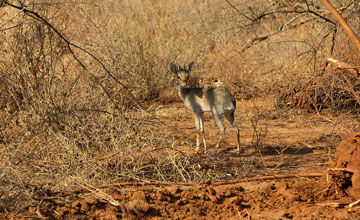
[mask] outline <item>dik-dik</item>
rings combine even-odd
[[[234,128],[237,136],[237,153],[241,152],[240,151],[240,137],[239,130],[235,122],[234,118],[234,114],[236,107],[236,101],[232,94],[228,90],[221,88],[188,88],[187,85],[190,73],[195,63],[193,62],[189,64],[188,68],[184,67],[178,66],[172,63],[170,65],[170,70],[177,76],[178,80],[178,92],[180,97],[184,103],[186,107],[192,111],[194,115],[195,119],[195,125],[197,130],[201,135],[203,139],[205,154],[207,150],[206,140],[204,132],[204,117],[203,112],[212,112],[212,116],[215,122],[220,129],[219,138],[215,147],[218,148],[223,137],[225,133],[225,128],[222,121],[223,114]],[[197,135],[196,153],[199,149],[200,145],[199,135],[197,132],[196,137]]]

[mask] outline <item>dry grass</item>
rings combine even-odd
[[[0,205],[0,211],[18,208],[32,201],[40,195],[50,195],[52,190],[65,191],[81,185],[96,185],[124,181],[201,181],[226,178],[221,172],[208,173],[206,161],[190,157],[180,152],[169,154],[176,137],[168,133],[157,134],[158,128],[170,129],[153,116],[149,103],[158,98],[161,89],[172,85],[176,82],[169,71],[169,62],[186,64],[195,60],[194,78],[203,79],[202,85],[214,79],[220,79],[239,100],[266,97],[270,94],[278,99],[278,105],[310,109],[334,108],[340,110],[358,106],[348,83],[339,72],[325,62],[328,55],[352,63],[358,63],[358,56],[342,31],[338,30],[334,51],[330,52],[332,25],[313,22],[295,26],[307,19],[301,17],[290,27],[264,41],[245,46],[249,40],[275,30],[292,18],[291,14],[276,14],[260,22],[251,22],[235,11],[224,1],[197,1],[155,0],[113,1],[108,0],[100,3],[88,0],[87,4],[62,2],[55,4],[50,1],[26,1],[27,5],[35,4],[33,9],[45,18],[69,40],[94,54],[110,71],[111,75],[105,72],[99,63],[83,51],[73,48],[73,52],[86,69],[75,60],[66,44],[47,26],[37,20],[9,7],[0,8],[2,14],[0,50],[0,117],[4,120],[0,125],[0,198],[6,205]],[[281,10],[280,6],[272,5],[270,0],[246,2],[238,0],[233,2],[241,11],[254,18],[264,11]],[[350,10],[347,14],[349,22],[357,30],[359,18]],[[255,142],[259,145],[265,128],[256,132]],[[357,95],[358,84],[355,78],[349,80]]]

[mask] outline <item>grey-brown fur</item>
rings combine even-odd
[[[237,136],[237,151],[239,154],[240,148],[240,137],[239,130],[235,122],[234,117],[234,113],[236,109],[236,100],[228,90],[220,88],[187,88],[187,81],[188,81],[190,72],[193,68],[194,62],[189,64],[188,68],[184,67],[179,67],[172,63],[170,65],[170,70],[177,76],[179,81],[178,86],[178,92],[180,97],[184,103],[186,107],[194,113],[196,129],[202,135],[204,146],[205,152],[206,154],[207,148],[206,141],[204,131],[204,117],[203,112],[212,112],[213,119],[219,128],[220,129],[220,133],[216,148],[218,147],[223,137],[225,132],[225,128],[222,121],[223,114],[227,118],[230,123],[234,128]],[[200,143],[198,133],[197,135],[197,146],[196,151],[200,150],[199,149]]]

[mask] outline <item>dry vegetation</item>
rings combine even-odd
[[[221,180],[242,177],[240,173],[245,172],[248,176],[255,175],[244,163],[232,177],[221,173],[221,163],[212,173],[208,173],[206,160],[171,148],[181,138],[190,149],[193,140],[183,136],[177,127],[164,122],[154,113],[159,106],[159,93],[165,88],[174,85],[175,80],[169,71],[169,62],[184,64],[195,61],[194,75],[203,86],[217,78],[227,86],[240,102],[244,100],[275,100],[273,105],[268,103],[260,108],[256,104],[249,116],[254,133],[253,141],[247,146],[266,147],[260,145],[268,130],[257,123],[264,118],[288,117],[288,111],[339,115],[358,113],[360,82],[357,78],[327,62],[326,58],[332,57],[354,65],[359,64],[359,54],[343,31],[317,0],[297,1],[292,5],[279,1],[228,1],[166,0],[114,0],[73,2],[69,1],[30,0],[7,2],[28,10],[20,10],[0,1],[0,119],[0,212],[16,210],[53,191],[68,191],[77,188],[104,185],[117,182],[138,181],[185,181],[200,182],[210,180]],[[336,6],[354,30],[360,30],[359,3],[348,0],[338,2]],[[181,121],[183,115],[175,116],[175,120]]]

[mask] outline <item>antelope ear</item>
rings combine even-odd
[[[188,71],[189,73],[192,69],[194,65],[194,62],[191,62],[188,67]]]
[[[170,69],[173,73],[177,74],[178,70],[178,68],[175,64],[171,63],[170,64]]]

